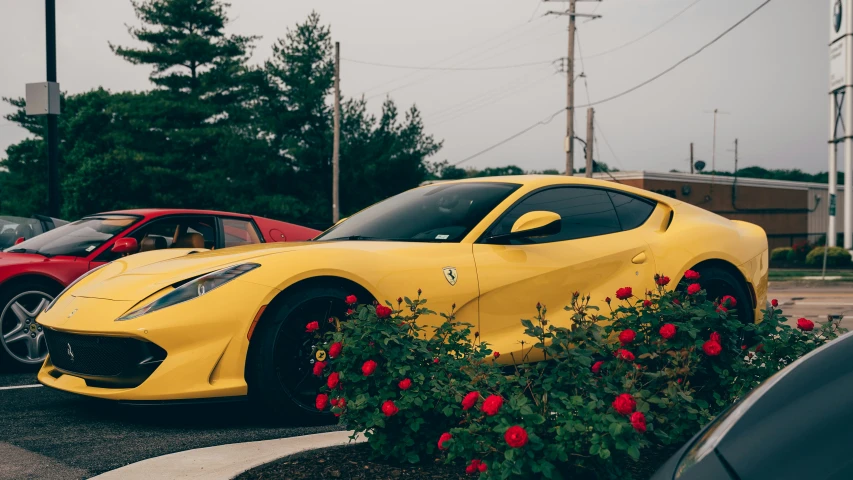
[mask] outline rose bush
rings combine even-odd
[[[360,305],[324,339],[329,355],[328,364],[319,370],[328,378],[317,399],[317,409],[331,408],[357,434],[365,435],[377,456],[405,462],[431,461],[438,458],[459,464],[461,470],[486,478],[628,478],[644,456],[669,455],[721,411],[778,370],[838,335],[838,324],[817,324],[801,318],[794,327],[785,322],[775,300],[757,324],[745,324],[737,319],[735,298],[706,299],[699,272],[688,271],[679,288],[672,288],[669,277],[655,276],[656,290],[636,295],[628,285],[613,293],[618,300],[603,299],[609,311],[601,312],[585,296],[575,293],[567,309],[573,321],[568,326],[551,323],[546,306],[537,305],[533,319],[521,321],[528,338],[522,342],[522,357],[492,352],[470,325],[458,322],[452,312],[442,316],[444,322],[428,331],[419,324],[420,317],[435,314],[426,308],[424,299],[399,299],[397,305]],[[502,365],[495,360],[508,357],[512,361]],[[528,358],[545,358],[532,364]]]

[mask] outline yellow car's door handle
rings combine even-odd
[[[641,252],[641,253],[637,255],[632,259],[632,263],[637,264],[641,264],[645,262],[647,258],[645,252]]]

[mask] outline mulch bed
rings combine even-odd
[[[286,457],[277,461],[254,468],[236,477],[239,480],[266,480],[277,479],[300,480],[321,480],[330,479],[353,480],[382,480],[401,479],[452,480],[473,478],[464,474],[465,465],[446,465],[439,463],[416,465],[396,465],[372,459],[370,445],[361,444],[353,446],[345,446],[309,451]],[[644,460],[637,463],[629,462],[625,465],[635,479],[645,479],[653,475],[657,469],[677,448],[669,447],[665,448],[657,447],[644,452]],[[576,480],[592,480],[597,478],[594,474],[577,472],[566,472],[566,478],[572,478]]]
[[[291,456],[250,470],[235,478],[241,480],[283,479],[302,480],[321,480],[330,479],[353,480],[418,479],[433,480],[452,480],[468,478],[464,473],[464,466],[439,464],[411,465],[394,465],[370,459],[371,448],[365,443],[353,446],[347,446],[309,451]]]

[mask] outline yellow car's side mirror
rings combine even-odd
[[[508,234],[498,235],[490,237],[486,242],[495,244],[507,243],[511,240],[516,239],[540,237],[558,234],[561,230],[561,218],[559,214],[547,211],[533,211],[525,214],[516,220]]]

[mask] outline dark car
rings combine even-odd
[[[219,249],[235,246],[261,243],[309,240],[321,232],[294,224],[246,214],[199,210],[173,209],[137,209],[102,213],[88,216],[11,246],[0,252],[0,368],[9,363],[34,366],[42,363],[48,353],[42,330],[35,319],[45,306],[78,277],[92,269],[123,256],[146,251],[177,248]]]
[[[774,479],[831,480],[853,479],[853,371],[853,331],[806,355],[772,377],[716,418],[661,467],[652,480],[761,480]]]
[[[25,241],[50,230],[68,223],[67,221],[40,215],[35,215],[28,217],[4,216],[0,215],[0,250],[13,246],[17,242]]]

